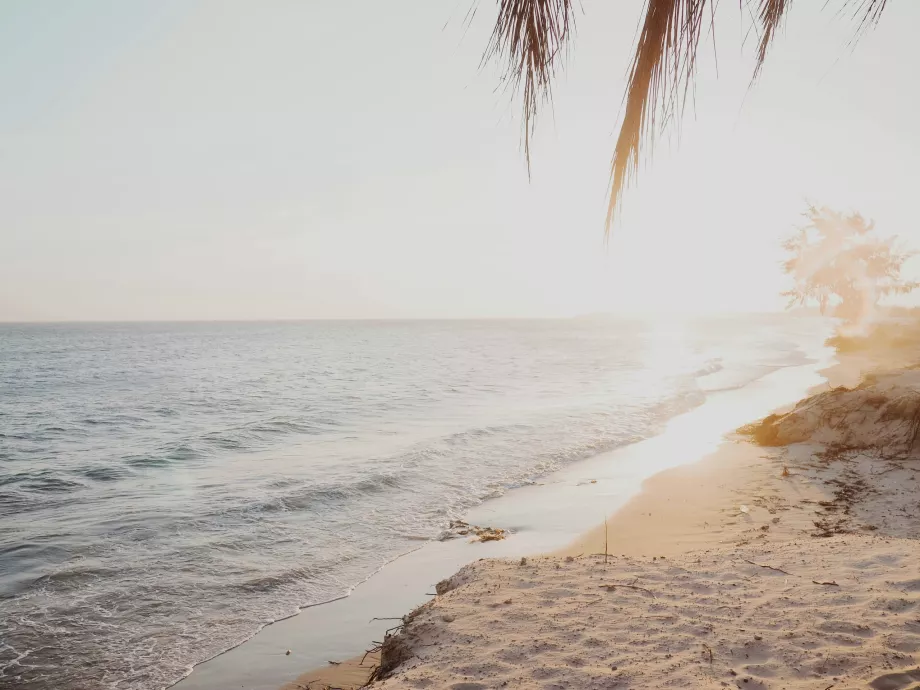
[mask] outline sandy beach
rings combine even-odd
[[[702,687],[920,690],[920,495],[920,232],[912,199],[920,182],[914,27],[920,25],[920,2],[466,0],[379,2],[43,2],[6,0],[0,13],[4,201],[0,245],[0,690],[459,690]]]
[[[386,638],[381,663],[387,673],[372,687],[483,690],[487,688],[735,687],[752,688],[908,688],[920,681],[915,655],[920,648],[920,544],[916,541],[918,469],[912,466],[918,378],[911,370],[878,371],[879,355],[843,356],[825,374],[829,381],[795,407],[729,438],[717,451],[700,461],[661,472],[645,482],[642,492],[607,520],[559,553],[517,560],[487,559],[470,564],[438,586],[438,597],[406,616],[400,629]],[[342,665],[305,675],[285,688],[359,687],[370,668]],[[876,370],[856,388],[849,388],[869,370]]]

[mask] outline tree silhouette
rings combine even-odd
[[[897,237],[880,238],[874,234],[874,223],[865,219],[859,213],[843,214],[827,208],[810,205],[804,215],[807,221],[782,246],[790,255],[782,267],[795,280],[793,288],[781,294],[789,298],[788,308],[813,301],[817,303],[822,313],[842,318],[846,324],[861,324],[872,315],[880,299],[890,295],[905,294],[919,287],[920,283],[902,279],[900,274],[904,262],[916,253],[898,247]]]

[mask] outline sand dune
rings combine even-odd
[[[760,444],[777,446],[803,442],[824,443],[833,449],[870,450],[889,456],[906,456],[917,452],[920,432],[920,370],[903,370],[870,375],[854,388],[840,387],[825,391],[804,399],[786,414],[772,415],[761,422],[750,426],[748,430]]]

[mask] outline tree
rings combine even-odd
[[[654,138],[657,128],[679,118],[694,75],[697,51],[702,31],[712,24],[717,0],[646,0],[634,56],[630,67],[624,113],[612,159],[608,210],[605,229],[608,235],[625,187],[637,174],[640,149]],[[523,97],[522,121],[525,155],[530,167],[530,139],[539,107],[551,100],[552,81],[574,34],[576,0],[498,0],[499,12],[484,59],[496,58],[505,63],[504,81]],[[752,84],[763,67],[768,49],[793,0],[741,0],[749,8],[759,36]],[[860,32],[876,23],[888,0],[838,0],[843,9],[850,9]]]
[[[879,238],[874,233],[874,223],[863,218],[859,213],[843,214],[824,207],[810,205],[804,215],[806,222],[782,246],[791,255],[783,264],[783,270],[794,278],[794,287],[781,295],[789,298],[788,308],[813,301],[817,303],[822,313],[841,317],[847,325],[863,324],[871,317],[880,299],[890,295],[905,294],[919,287],[920,283],[902,279],[900,274],[904,262],[916,253],[898,247],[897,237]]]

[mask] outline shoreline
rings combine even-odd
[[[787,497],[772,486],[768,498],[757,497],[781,475],[782,467],[775,454],[764,464],[764,449],[734,435],[722,443],[717,450],[695,461],[660,471],[644,481],[639,492],[612,513],[605,522],[583,533],[564,547],[550,552],[528,554],[527,559],[582,559],[606,552],[613,558],[642,558],[671,559],[693,552],[725,546],[782,542],[806,534],[811,524],[809,511],[800,509],[783,510],[781,519],[774,524],[776,505],[789,505]],[[290,690],[328,686],[345,690],[357,690],[365,685],[379,658],[361,667],[362,655],[343,660],[342,664],[311,669],[279,689]],[[829,495],[810,479],[800,477],[785,486],[798,499],[817,504]],[[740,513],[740,505],[747,505],[747,513]],[[765,523],[771,527],[768,531],[760,530]],[[355,674],[356,667],[365,671]]]
[[[667,532],[666,526],[679,517],[673,510],[661,510],[659,500],[670,493],[671,479],[696,480],[699,488],[709,485],[706,478],[711,470],[722,478],[725,469],[735,470],[730,475],[735,482],[745,476],[737,470],[740,461],[749,470],[756,448],[733,434],[726,434],[712,451],[698,453],[693,461],[657,471],[640,482],[635,493],[627,500],[609,512],[607,520],[611,552],[638,553],[630,544],[631,540],[623,535],[636,531],[649,541],[649,549],[665,555],[687,551],[694,545],[706,544],[709,536],[704,531],[694,534],[677,531]],[[280,686],[282,690],[297,690],[305,686],[359,688],[363,686],[379,658],[379,654],[366,655],[362,650],[357,656],[339,656],[327,660],[327,666],[313,667]],[[836,356],[814,371],[824,380],[808,388],[804,395],[841,385],[854,385],[866,370],[877,364],[866,357],[842,357]],[[562,546],[525,552],[530,556],[546,554],[576,555],[590,548],[598,548],[603,542],[604,524],[597,524],[579,532]],[[194,671],[200,674],[202,665],[211,665],[215,660],[248,644],[264,631],[290,619],[296,619],[309,609],[324,608],[348,599],[356,589],[365,585],[392,562],[383,565],[352,589],[350,593],[336,599],[306,607],[286,619],[267,624],[250,639],[195,667]],[[193,682],[192,673],[171,687],[181,690],[212,687],[206,680],[199,684]],[[655,516],[645,524],[629,524],[631,517],[645,512],[650,512]],[[697,497],[706,496],[712,506],[718,499],[717,492],[710,489],[695,493]],[[770,409],[790,409],[796,401],[789,401]],[[631,452],[628,446],[611,452],[617,455]],[[490,551],[486,557],[500,557],[507,555]],[[365,640],[369,649],[375,637],[368,635]],[[671,545],[675,539],[686,547],[675,548]],[[463,564],[458,559],[451,573]],[[661,436],[649,438],[639,444],[653,441]],[[352,653],[358,652],[357,645],[351,645]],[[398,556],[394,561],[407,557],[410,553]],[[644,510],[647,503],[652,510]]]
[[[752,443],[750,439],[734,432],[725,437],[717,450],[694,461],[661,471],[645,480],[639,493],[609,516],[606,522],[583,534],[555,555],[571,556],[604,550],[605,538],[610,552],[634,555],[674,555],[722,544],[735,536],[732,521],[720,526],[721,518],[732,513],[752,523],[763,509],[756,500],[744,497],[759,489],[770,489],[776,497],[778,489],[787,490],[789,486],[774,486],[776,477],[782,475],[782,466],[776,467],[777,452]],[[830,388],[855,386],[872,365],[867,359],[836,356],[833,363],[817,372],[826,382],[810,387],[808,396]],[[761,538],[768,531],[772,541],[796,536],[788,520],[780,525],[771,521],[771,529],[755,536]],[[827,496],[814,482],[804,482],[793,489],[809,496],[805,500],[822,501]],[[794,408],[794,403],[775,408],[784,412]],[[808,527],[797,520],[793,527],[800,531]],[[747,514],[740,511],[741,505],[748,506]],[[686,519],[691,514],[696,521],[688,523]]]
[[[610,513],[605,522],[581,533],[561,548],[529,553],[526,557],[577,557],[589,553],[603,552],[606,544],[609,553],[633,556],[671,557],[717,543],[720,538],[732,539],[731,532],[713,530],[722,515],[731,510],[729,496],[748,485],[756,485],[764,480],[764,465],[760,461],[763,450],[734,433],[724,434],[713,451],[703,453],[690,461],[656,471],[641,482],[636,493]],[[282,686],[280,690],[299,690],[314,684],[352,690],[363,687],[376,664],[360,666],[363,656],[345,659],[341,664],[315,668]],[[843,385],[838,382],[854,375],[851,367],[836,360],[816,372],[825,382],[808,387],[803,396],[827,386]],[[770,534],[774,541],[804,530],[807,520],[800,515],[798,520],[788,520]],[[799,489],[810,494],[809,500],[822,501],[826,496],[819,489],[805,485]],[[750,519],[770,509],[752,505],[745,517]],[[706,517],[689,524],[684,518],[689,503],[694,515]],[[795,401],[776,405],[768,411],[792,407]],[[355,675],[356,668],[365,670],[365,676]]]
[[[411,612],[401,630],[386,641],[382,663],[389,673],[374,688],[448,687],[455,680],[467,690],[493,688],[628,687],[846,688],[867,687],[903,690],[920,681],[920,593],[917,489],[920,471],[914,464],[920,406],[920,373],[912,368],[881,371],[871,357],[843,358],[822,372],[829,379],[792,407],[749,426],[750,437],[736,434],[703,459],[661,471],[645,481],[641,491],[602,524],[549,557],[476,561],[440,585],[438,598]]]
[[[471,523],[512,527],[512,538],[486,544],[468,544],[460,539],[427,543],[422,549],[397,559],[355,588],[349,596],[335,602],[310,607],[289,618],[263,627],[253,638],[207,662],[197,665],[192,673],[173,686],[177,690],[210,690],[231,686],[261,690],[292,689],[311,683],[313,687],[360,687],[353,674],[355,660],[396,621],[368,622],[375,618],[395,618],[427,601],[436,583],[478,558],[517,558],[556,553],[597,530],[604,516],[615,516],[648,491],[647,484],[664,471],[697,464],[725,447],[725,436],[744,423],[795,402],[826,380],[818,371],[830,363],[829,351],[823,348],[821,355],[804,364],[778,368],[743,388],[716,392],[701,406],[670,420],[661,434],[579,462],[545,477],[540,483],[513,490],[470,511],[465,518]]]

